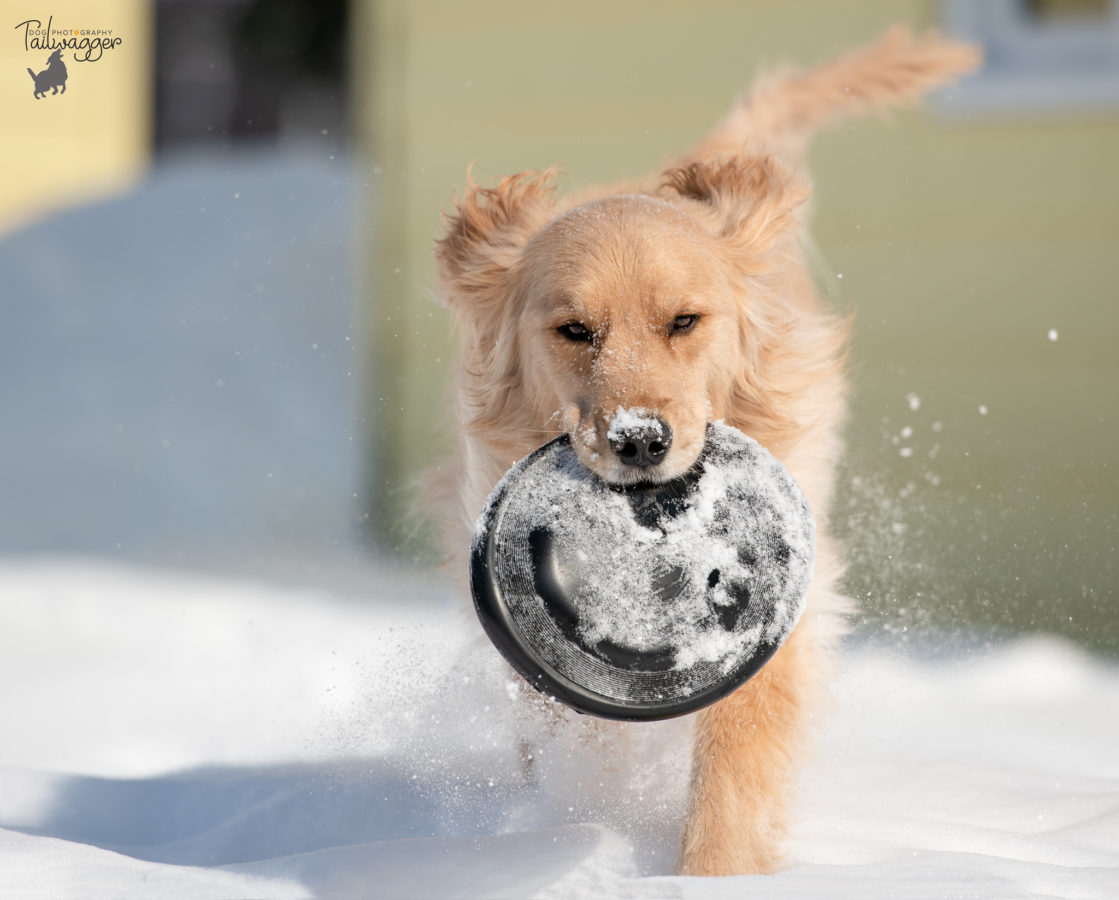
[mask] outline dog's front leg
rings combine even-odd
[[[809,660],[811,638],[802,626],[795,630],[773,659],[750,681],[726,698],[697,715],[689,809],[677,869],[680,874],[708,876],[771,872],[780,864],[782,840],[786,831],[785,812],[792,768],[800,746],[811,667]]]

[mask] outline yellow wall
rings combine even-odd
[[[463,184],[467,165],[474,161],[476,178],[559,164],[570,173],[569,184],[611,180],[649,169],[708,129],[764,63],[820,60],[874,37],[895,18],[921,25],[930,18],[922,4],[879,2],[721,2],[669,3],[572,1],[556,7],[491,0],[468,4],[447,0],[376,0],[359,5],[353,55],[361,110],[360,125],[377,169],[372,181],[380,225],[368,283],[371,341],[381,349],[381,366],[372,398],[380,414],[380,431],[374,436],[389,494],[439,456],[448,430],[443,401],[450,336],[445,313],[429,301],[434,277],[430,246],[440,227],[440,210]],[[380,508],[392,500],[380,483],[374,503]],[[857,142],[862,147],[892,146],[888,139]],[[878,135],[881,126],[863,126]]]
[[[0,235],[54,210],[119,189],[137,177],[148,161],[152,78],[151,55],[151,12],[148,0],[51,0],[47,3],[6,0],[0,25],[0,107],[3,111],[0,144]],[[113,30],[105,39],[121,38],[121,43],[94,61],[76,61],[74,49],[62,50],[68,74],[65,94],[34,99],[34,83],[25,69],[44,70],[50,49],[25,49],[25,29],[14,26],[34,18],[81,40],[87,30]]]
[[[1119,287],[1119,115],[949,118],[932,109],[858,122],[822,137],[813,152],[815,238],[827,268],[821,287],[857,315],[853,368],[856,390],[849,437],[851,463],[837,524],[852,543],[852,591],[873,593],[868,607],[886,624],[951,626],[962,617],[988,625],[1066,630],[1095,645],[1119,642],[1107,605],[1115,599],[1119,444]],[[696,0],[690,4],[572,0],[563,4],[382,0],[367,8],[354,42],[374,75],[362,104],[365,139],[378,173],[372,176],[380,238],[367,281],[370,339],[383,350],[371,400],[381,426],[376,438],[389,490],[376,493],[377,510],[388,520],[399,515],[394,490],[447,449],[452,428],[442,400],[451,344],[446,314],[430,300],[434,274],[430,253],[440,216],[473,160],[477,178],[558,164],[571,173],[567,185],[640,173],[686,145],[714,122],[763,63],[818,61],[872,39],[896,20],[921,28],[938,22],[939,6],[931,0]],[[917,593],[939,596],[938,612],[912,609]],[[907,395],[918,395],[921,407],[910,411]]]

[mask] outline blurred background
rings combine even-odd
[[[941,28],[985,46],[984,70],[915,111],[849,124],[820,138],[813,152],[813,231],[822,293],[856,317],[849,447],[833,523],[851,547],[847,589],[860,600],[857,629],[868,640],[929,643],[946,633],[989,639],[1027,632],[1062,634],[1102,654],[1119,655],[1116,597],[1119,518],[1119,3],[1114,0],[766,0],[536,4],[386,0],[55,0],[48,6],[11,2],[0,57],[5,118],[0,155],[0,557],[86,556],[363,587],[389,568],[428,570],[437,559],[429,521],[411,489],[452,445],[446,385],[454,345],[448,316],[433,299],[432,239],[471,161],[476,179],[560,164],[565,188],[642,173],[686,146],[719,118],[760,68],[786,62],[808,65],[874,39],[891,23]],[[67,91],[38,98],[26,70],[45,71],[50,49],[31,40],[47,29],[122,39],[94,60],[66,48]]]

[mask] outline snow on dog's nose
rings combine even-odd
[[[612,419],[607,434],[610,447],[624,465],[644,468],[659,465],[664,458],[672,442],[672,432],[670,426],[656,414],[646,409],[618,407]]]

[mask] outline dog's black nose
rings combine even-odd
[[[608,437],[611,448],[625,465],[640,467],[648,467],[658,465],[664,458],[671,444],[672,438],[671,428],[661,418],[649,416],[623,423],[613,422],[608,431]]]

